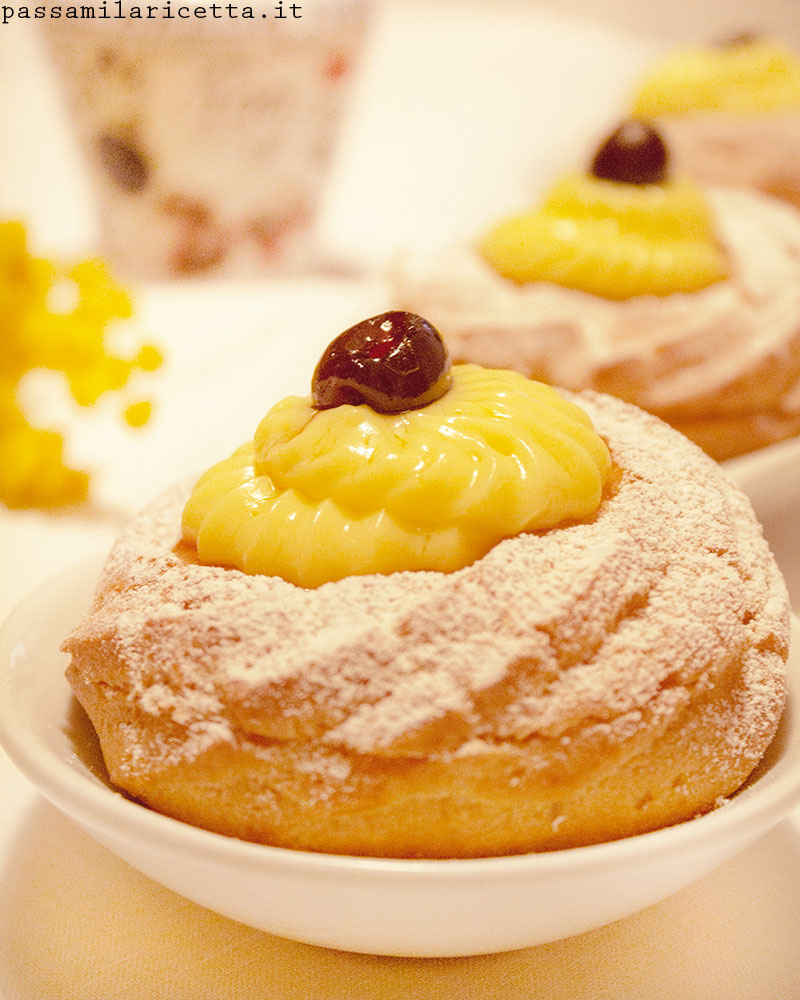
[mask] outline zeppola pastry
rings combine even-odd
[[[717,807],[748,779],[773,737],[784,706],[788,627],[787,592],[748,502],[701,450],[656,418],[608,395],[563,393],[511,371],[451,364],[438,332],[421,317],[394,311],[360,323],[337,338],[322,356],[308,398],[289,397],[272,408],[249,443],[205,473],[191,489],[177,486],[137,517],[121,535],[106,563],[91,610],[66,641],[69,680],[97,731],[111,782],[153,809],[214,832],[293,849],[402,858],[493,856],[597,843],[680,822]]]
[[[599,148],[590,171],[558,180],[539,207],[499,222],[478,245],[407,261],[395,278],[395,298],[400,306],[423,313],[445,332],[454,360],[515,369],[530,377],[576,390],[590,388],[631,401],[678,428],[720,461],[800,433],[800,215],[782,203],[757,193],[730,188],[702,189],[692,180],[671,174],[669,152],[659,132],[645,121],[628,120]]]
[[[800,58],[784,45],[759,36],[743,35],[727,39],[717,46],[685,48],[668,55],[640,81],[633,99],[633,114],[655,119],[671,148],[677,168],[705,183],[751,187],[800,207]]]

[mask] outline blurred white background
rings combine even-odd
[[[556,171],[574,165],[624,112],[632,83],[657,52],[687,41],[703,43],[743,29],[772,33],[800,47],[800,4],[795,0],[737,0],[682,3],[609,0],[378,0],[379,10],[319,222],[323,243],[334,258],[363,267],[382,263],[397,246],[433,244],[476,229],[495,212],[531,199]],[[96,232],[86,180],[33,22],[13,21],[0,26],[0,128],[4,138],[0,152],[0,215],[26,217],[38,242],[50,249],[91,247]]]

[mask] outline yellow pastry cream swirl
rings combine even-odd
[[[669,55],[642,80],[634,97],[633,110],[634,114],[655,117],[705,111],[723,111],[738,114],[756,114],[800,109],[800,59],[787,47],[770,39],[755,38],[714,48],[689,47]]]
[[[583,410],[552,388],[509,371],[456,364],[448,392],[430,404],[398,413],[378,413],[364,403],[316,410],[308,397],[287,397],[272,408],[257,429],[254,439],[200,477],[184,510],[183,535],[203,563],[237,567],[246,573],[276,575],[296,585],[311,588],[348,576],[409,570],[454,571],[480,558],[502,539],[591,516],[598,508],[611,465],[608,449]]]
[[[480,248],[485,259],[502,276],[518,284],[548,282],[612,300],[620,300],[643,295],[666,295],[699,290],[727,277],[727,258],[717,241],[711,212],[701,189],[689,178],[654,184],[625,184],[581,174],[567,176],[555,183],[539,207],[499,222],[486,236]]]

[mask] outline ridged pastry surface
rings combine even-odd
[[[594,518],[502,541],[474,564],[451,573],[421,571],[351,577],[310,590],[270,577],[199,564],[178,543],[185,490],[176,488],[136,519],[118,540],[103,573],[92,610],[64,645],[73,658],[67,675],[98,731],[112,781],[161,811],[220,832],[294,848],[403,857],[474,856],[549,849],[607,840],[689,818],[733,792],[755,767],[776,729],[783,705],[789,621],[787,592],[747,501],[702,452],[659,421],[615,399],[586,393],[579,400],[608,444],[617,473]]]
[[[577,390],[589,388],[621,397],[661,417],[695,440],[718,460],[800,433],[800,218],[794,210],[756,193],[721,188],[709,192],[719,238],[728,256],[730,277],[698,291],[664,296],[638,296],[621,302],[544,282],[519,286],[499,276],[473,249],[463,248],[430,260],[409,261],[395,281],[399,305],[423,312],[440,329],[455,360],[515,369],[529,376]]]

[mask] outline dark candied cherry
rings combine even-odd
[[[396,413],[424,406],[441,397],[449,389],[451,381],[449,352],[439,333],[428,321],[413,313],[402,311],[390,311],[365,320],[346,330],[330,343],[316,367],[312,380],[312,405],[319,410],[346,404],[366,404],[379,413]]]
[[[666,144],[654,126],[645,120],[632,118],[623,121],[598,149],[591,166],[591,174],[600,179],[631,184],[656,184],[667,179],[668,155]]]
[[[102,166],[122,189],[132,193],[138,193],[146,186],[150,173],[149,167],[143,155],[126,140],[111,134],[102,134],[97,141],[97,152]]]

